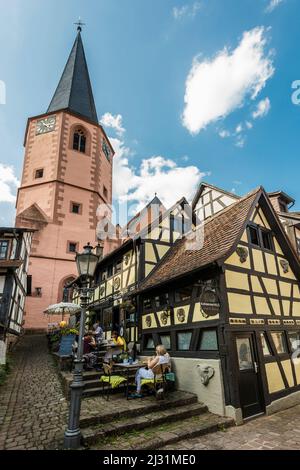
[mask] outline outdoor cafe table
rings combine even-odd
[[[126,397],[128,400],[129,383],[129,379],[136,376],[135,375],[136,371],[141,367],[145,366],[146,365],[141,362],[137,362],[133,363],[118,363],[115,365],[115,369],[120,368],[120,369],[126,373],[127,383]]]

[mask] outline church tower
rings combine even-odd
[[[28,119],[25,137],[25,153],[22,179],[17,198],[16,226],[35,228],[35,232],[30,256],[28,294],[26,302],[25,329],[39,330],[47,328],[49,318],[42,313],[49,305],[62,301],[64,284],[78,276],[74,259],[76,251],[80,251],[87,242],[96,243],[97,207],[101,204],[112,204],[112,160],[114,151],[98,119],[81,36],[81,29],[79,25],[76,39],[56,90],[46,113]],[[62,319],[53,317],[50,322]]]

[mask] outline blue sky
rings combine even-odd
[[[32,0],[0,0],[1,11],[0,52],[0,216],[1,225],[13,224],[14,198],[23,163],[23,140],[27,117],[45,113],[75,38],[75,22],[80,15],[85,24],[83,38],[98,112],[117,151],[115,163],[115,197],[123,201],[126,197],[140,207],[157,192],[167,206],[183,195],[191,198],[200,178],[242,195],[261,184],[269,191],[282,189],[296,199],[296,208],[300,209],[299,158],[299,135],[300,107],[292,103],[292,82],[300,78],[300,54],[299,1],[295,0],[87,0],[71,0],[44,2]],[[3,82],[7,90],[4,105]]]

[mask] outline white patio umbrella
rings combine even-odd
[[[80,306],[74,303],[63,302],[59,302],[61,303],[51,305],[43,312],[46,314],[51,315],[57,315],[61,314],[62,316],[62,321],[65,314],[69,314],[70,315],[75,314],[81,310]]]

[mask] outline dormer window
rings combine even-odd
[[[272,237],[271,232],[266,230],[261,230],[262,244],[263,248],[264,248],[271,251],[273,250]]]
[[[280,201],[279,202],[279,206],[280,212],[285,213],[287,212],[287,206],[284,202]]]
[[[259,246],[259,238],[258,229],[256,227],[250,226],[249,229],[250,240],[251,244]]]
[[[257,225],[249,225],[248,229],[249,239],[250,244],[261,248],[269,251],[273,251],[274,250],[273,243],[273,238],[272,233],[271,231],[261,227]]]
[[[75,130],[73,137],[73,149],[82,153],[85,153],[86,151],[86,135],[84,131],[80,128],[79,128]]]

